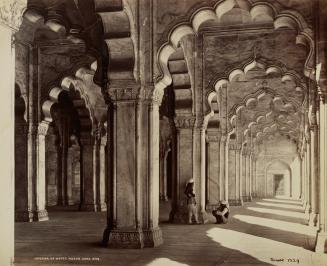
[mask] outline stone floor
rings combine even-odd
[[[100,246],[101,236],[106,223],[105,213],[88,213],[78,212],[71,209],[49,209],[50,221],[37,223],[16,223],[16,230],[15,265],[70,265],[74,264],[85,265],[109,265],[122,266],[131,265],[135,266],[140,265],[152,266],[157,265],[171,266],[186,265],[193,266],[210,265],[214,266],[223,265],[297,265],[310,266],[327,265],[327,254],[319,255],[313,252],[316,230],[305,225],[305,217],[302,206],[298,200],[280,199],[264,199],[249,203],[242,207],[231,207],[231,218],[229,223],[225,225],[208,224],[204,225],[178,225],[162,222],[161,227],[163,232],[164,244],[158,248],[137,250],[123,250],[105,248]],[[167,205],[162,204],[161,211],[161,220],[167,216]]]

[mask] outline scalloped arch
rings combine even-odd
[[[313,40],[313,33],[304,19],[301,14],[293,10],[282,10],[282,11],[273,4],[260,1],[261,2],[251,3],[246,0],[223,0],[216,3],[214,7],[201,8],[192,13],[189,21],[175,25],[170,31],[168,35],[168,41],[161,46],[158,52],[157,57],[159,68],[161,72],[161,75],[156,83],[156,88],[161,89],[170,85],[171,81],[169,77],[170,75],[167,65],[168,58],[179,45],[182,38],[188,35],[197,35],[198,32],[202,24],[210,20],[214,20],[219,21],[223,15],[234,8],[239,8],[248,12],[254,22],[262,16],[272,18],[275,29],[285,27],[298,30],[298,36],[295,44],[302,44],[309,48],[309,52],[306,61],[304,72],[305,76],[314,79],[313,66],[313,53],[314,49]]]
[[[234,80],[236,76],[241,75],[244,77],[247,73],[253,69],[257,68],[262,69],[263,73],[264,71],[266,75],[273,74],[280,76],[282,82],[293,81],[296,85],[295,90],[299,91],[301,89],[302,93],[304,91],[305,85],[301,80],[301,77],[287,69],[283,69],[276,65],[268,65],[261,61],[256,59],[252,59],[240,67],[228,70],[223,77],[218,77],[213,81],[212,85],[217,92],[221,89],[220,88],[227,85]]]

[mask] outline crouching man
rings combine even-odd
[[[220,202],[220,206],[212,211],[213,216],[216,218],[216,224],[226,224],[228,222],[229,212],[228,202],[224,200]]]

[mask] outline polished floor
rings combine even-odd
[[[224,225],[218,225],[211,223],[203,225],[178,225],[162,222],[161,227],[163,232],[164,244],[157,248],[137,250],[108,249],[100,246],[101,236],[106,223],[106,213],[86,213],[75,211],[71,209],[54,209],[49,211],[50,221],[38,223],[16,223],[15,265],[112,265],[116,266],[141,265],[153,266],[157,265],[170,266],[196,266],[209,265],[213,266],[242,265],[280,265],[327,266],[327,254],[319,255],[313,252],[315,241],[316,229],[305,225],[306,217],[300,202],[295,200],[279,198],[274,199],[263,199],[245,204],[243,207],[231,207],[231,217],[229,223]],[[165,220],[168,204],[161,204],[161,220]]]

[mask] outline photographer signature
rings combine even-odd
[[[287,263],[291,262],[294,263],[298,263],[298,265],[300,260],[299,259],[291,258],[283,259],[285,258],[270,258],[271,261],[278,262],[289,262]]]

